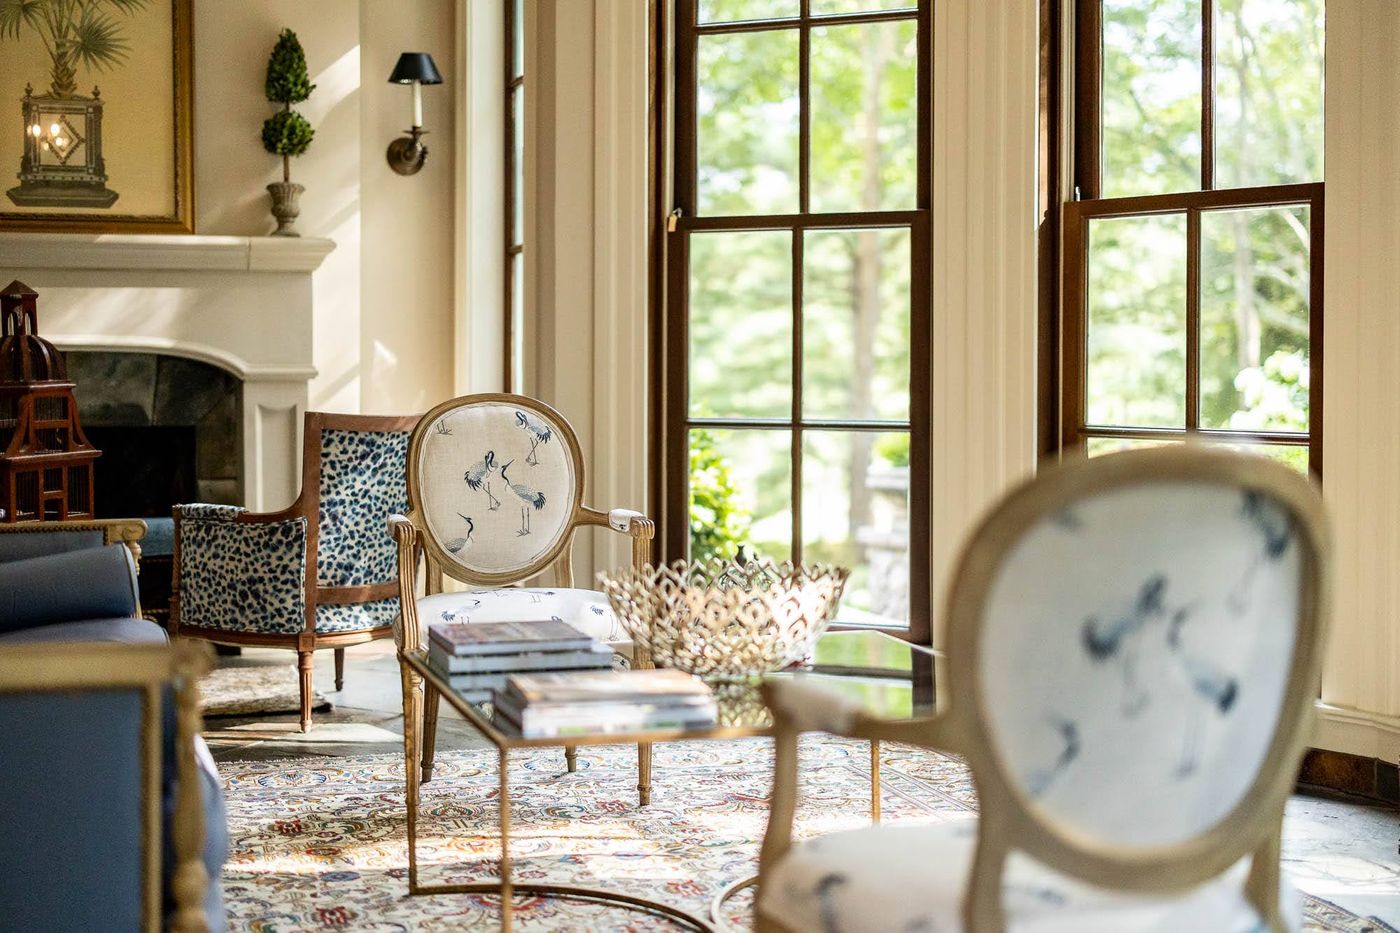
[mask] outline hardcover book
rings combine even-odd
[[[508,654],[530,651],[562,651],[587,649],[596,643],[593,639],[560,619],[517,621],[482,623],[430,623],[429,628],[429,639],[448,653],[458,656]]]

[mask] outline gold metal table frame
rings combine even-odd
[[[731,883],[713,898],[706,918],[652,899],[603,888],[544,882],[514,883],[509,849],[511,824],[509,754],[512,749],[562,748],[571,756],[577,746],[633,744],[639,745],[639,806],[647,806],[650,796],[650,745],[658,743],[771,736],[771,723],[752,715],[731,724],[725,724],[725,699],[722,693],[720,724],[700,729],[674,729],[546,738],[526,738],[501,730],[479,705],[467,702],[427,663],[426,653],[421,651],[400,652],[405,711],[404,738],[408,850],[409,895],[470,894],[496,895],[501,901],[501,930],[509,931],[513,925],[514,894],[598,902],[661,916],[700,933],[714,933],[727,927],[722,915],[724,905],[732,896],[756,884],[757,875]],[[418,879],[417,839],[422,767],[422,719],[425,682],[436,688],[477,732],[498,748],[498,816],[501,840],[497,879],[453,884],[422,884]],[[871,821],[880,821],[880,740],[870,740]],[[928,696],[933,697],[932,653],[929,654]]]

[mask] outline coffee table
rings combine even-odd
[[[501,930],[512,928],[514,893],[603,902],[663,916],[702,933],[712,933],[717,928],[719,911],[725,899],[755,883],[752,877],[730,884],[713,902],[709,918],[702,918],[674,906],[620,891],[554,883],[514,883],[511,878],[509,753],[514,749],[627,744],[639,745],[639,806],[648,804],[650,788],[650,743],[739,738],[771,735],[772,718],[757,684],[714,684],[720,712],[716,725],[701,728],[656,730],[529,739],[507,724],[494,720],[489,703],[468,702],[427,663],[426,651],[400,653],[406,714],[404,734],[410,894],[497,894],[501,900]],[[423,694],[424,682],[434,687],[482,737],[496,747],[499,758],[498,814],[501,842],[497,880],[454,884],[420,885],[417,867],[417,822],[419,803]],[[934,672],[936,653],[875,630],[828,633],[818,641],[811,663],[769,677],[801,677],[854,699],[869,716],[894,720],[927,717],[935,710]],[[871,817],[878,822],[880,813],[879,742],[871,741]]]

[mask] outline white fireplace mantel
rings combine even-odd
[[[0,286],[15,278],[39,292],[38,319],[40,333],[63,349],[161,353],[197,359],[221,367],[238,377],[243,383],[243,500],[248,507],[265,511],[289,505],[298,488],[301,420],[307,406],[309,381],[317,374],[313,362],[313,275],[336,244],[319,238],[0,233]]]

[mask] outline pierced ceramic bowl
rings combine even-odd
[[[717,559],[706,562],[679,561],[658,567],[632,568],[599,574],[599,582],[620,622],[638,646],[649,651],[656,666],[719,679],[746,679],[779,670],[808,656],[815,642],[833,620],[850,571],[827,564],[808,565],[752,560],[743,565]]]

